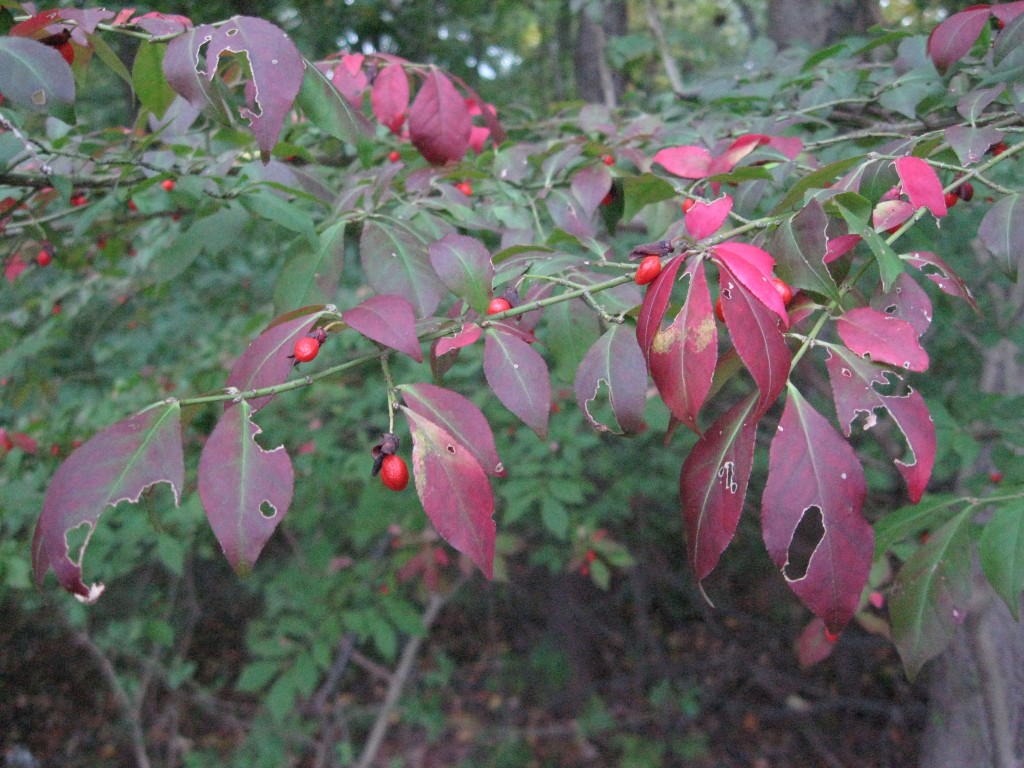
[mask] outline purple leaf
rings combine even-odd
[[[932,304],[926,292],[907,273],[901,273],[889,291],[883,292],[880,285],[876,288],[876,292],[870,303],[872,308],[910,323],[920,338],[929,328],[932,317]]]
[[[371,94],[371,105],[374,113],[378,120],[395,134],[399,133],[409,107],[410,89],[408,78],[402,64],[390,64],[379,71],[373,83]]]
[[[47,489],[32,545],[32,561],[35,580],[40,586],[49,568],[53,568],[62,587],[88,602],[97,600],[103,589],[103,584],[85,585],[82,580],[82,564],[88,544],[100,516],[105,509],[124,501],[136,503],[145,490],[158,483],[168,482],[178,505],[184,482],[184,467],[180,426],[180,406],[175,400],[164,406],[150,409],[122,421],[97,434],[74,451],[56,471]],[[89,529],[78,553],[69,553],[67,534],[83,525]]]
[[[902,190],[915,208],[927,207],[936,218],[942,217],[948,214],[941,181],[932,166],[922,159],[912,156],[905,156],[896,159],[895,166],[901,182]]]
[[[220,25],[201,25],[175,38],[169,43],[163,64],[168,83],[194,106],[201,108],[208,105],[211,99],[209,85],[216,73],[220,55],[225,52],[246,53],[252,77],[251,88],[246,88],[248,107],[240,109],[240,115],[250,121],[257,144],[265,162],[276,143],[287,115],[301,86],[305,72],[303,58],[286,33],[275,25],[257,17],[235,16]],[[199,70],[200,57],[205,47],[205,70]]]
[[[158,12],[149,12],[131,19],[129,24],[140,28],[152,35],[156,36],[175,35],[191,28],[192,24],[191,20],[185,16],[173,14],[165,14]]]
[[[990,146],[1002,140],[1005,134],[997,128],[989,127],[982,128],[960,125],[954,125],[945,130],[945,137],[963,165],[970,165],[981,160]]]
[[[700,179],[708,176],[712,158],[710,153],[702,147],[691,145],[660,149],[653,158],[651,162],[660,164],[670,173],[687,179]]]
[[[895,460],[897,468],[907,483],[910,499],[915,504],[921,499],[931,475],[936,453],[936,430],[924,400],[918,392],[909,389],[906,395],[882,395],[875,388],[875,384],[886,386],[891,375],[901,379],[897,374],[860,358],[842,347],[830,346],[826,366],[828,370],[838,419],[844,435],[849,438],[852,424],[860,414],[865,414],[864,429],[868,430],[876,424],[877,418],[875,411],[879,408],[886,409],[904,436],[910,451],[910,461]]]
[[[413,442],[412,459],[416,488],[426,513],[440,536],[475,563],[488,579],[492,578],[496,528],[493,520],[494,502],[493,492],[484,470],[475,457],[439,425],[403,406],[403,411],[408,418]]]
[[[0,40],[0,93],[14,105],[23,109],[38,112],[49,112],[62,105],[69,106],[75,102],[75,83],[71,68],[56,49],[32,39],[22,37],[2,36]]]
[[[733,204],[733,198],[727,194],[709,203],[695,201],[691,208],[685,213],[685,227],[694,240],[701,240],[715,233],[727,219]]]
[[[484,371],[487,382],[502,403],[542,439],[546,438],[551,400],[551,387],[549,373],[544,359],[532,346],[516,335],[491,326],[486,334],[484,354]]]
[[[464,325],[460,331],[453,335],[442,337],[436,341],[435,355],[440,356],[452,351],[471,345],[477,341],[482,334],[482,329],[477,323],[469,323]]]
[[[445,292],[444,286],[431,266],[427,246],[419,237],[403,227],[385,226],[374,220],[365,222],[360,240],[360,254],[362,266],[371,287],[379,294],[393,294],[403,296],[412,304],[418,317],[429,316],[436,310]]]
[[[1021,243],[1024,243],[1024,198],[1019,194],[1012,194],[997,201],[986,213],[978,229],[978,234],[985,246],[995,256],[1003,262],[1005,270],[1012,276],[1017,275],[1021,254]]]
[[[407,354],[417,362],[423,362],[423,354],[417,334],[415,313],[412,306],[403,296],[383,295],[369,298],[357,306],[343,312],[342,317],[345,323],[364,336],[385,346]]]
[[[198,491],[212,529],[233,569],[243,576],[251,571],[263,548],[288,510],[292,499],[294,475],[291,461],[283,445],[266,452],[254,439],[262,431],[251,419],[255,412],[245,400],[224,413],[203,447],[198,468]]]
[[[422,383],[403,385],[399,387],[408,409],[440,427],[456,442],[471,453],[487,474],[504,478],[505,471],[497,452],[492,431],[481,411],[469,400],[456,392],[431,384]]]
[[[428,252],[431,265],[443,284],[452,292],[480,314],[484,314],[491,298],[493,281],[495,273],[488,250],[479,240],[464,235],[450,234],[428,245]]]
[[[846,346],[861,356],[869,355],[873,361],[885,363],[917,372],[927,370],[929,363],[928,354],[920,344],[917,333],[913,326],[904,320],[883,313],[869,307],[860,307],[848,311],[836,320],[838,334]]]
[[[987,23],[990,12],[989,6],[975,6],[955,14],[945,20],[933,29],[927,41],[927,52],[934,62],[937,69],[941,72],[969,53],[974,43]]]
[[[944,293],[963,299],[978,312],[977,304],[964,280],[948,266],[948,264],[935,254],[930,252],[916,251],[902,257],[913,266],[922,271],[925,276],[937,285]]]
[[[702,581],[712,572],[735,533],[744,502],[751,469],[757,426],[754,410],[757,396],[751,395],[733,407],[705,431],[687,457],[681,471],[680,492],[689,559],[698,580]]]
[[[579,365],[575,381],[575,390],[578,403],[591,424],[599,430],[617,432],[614,428],[598,422],[590,412],[588,404],[597,399],[602,386],[607,387],[612,413],[621,433],[636,434],[644,428],[643,415],[646,402],[647,378],[644,369],[644,360],[633,330],[624,324],[614,324],[589,350]]]
[[[973,125],[978,117],[999,97],[1006,88],[1005,83],[1000,83],[989,88],[981,88],[970,91],[960,98],[957,104],[957,111],[968,121]]]
[[[463,99],[448,78],[441,71],[431,70],[426,75],[423,83],[409,111],[409,123],[410,139],[426,160],[432,164],[440,165],[461,160],[469,149],[472,121]]]
[[[697,415],[709,393],[717,358],[717,330],[702,260],[693,259],[686,270],[692,279],[687,298],[672,324],[666,329],[657,331],[651,340],[647,357],[651,376],[663,400],[675,417],[698,434]]]
[[[580,204],[588,217],[592,217],[611,189],[612,185],[612,177],[608,168],[603,164],[595,164],[583,168],[574,174],[571,181],[571,191]]]
[[[768,477],[762,501],[762,533],[769,554],[791,588],[833,634],[838,634],[854,615],[869,572],[873,554],[873,530],[861,513],[867,489],[863,471],[851,446],[839,436],[824,418],[813,409],[794,387],[790,386],[786,405],[770,449]],[[802,574],[795,571],[790,552],[797,529],[807,515],[816,514],[820,516],[821,535]]]
[[[326,311],[322,304],[299,309],[281,316],[272,321],[246,349],[234,364],[226,382],[226,387],[234,387],[243,392],[280,384],[287,379],[294,366],[294,360],[288,357],[293,353],[295,342],[309,332]],[[254,413],[272,400],[273,394],[247,400]],[[234,403],[226,402],[225,409],[230,408]]]
[[[771,239],[767,249],[778,259],[779,274],[794,290],[803,289],[831,298],[838,298],[838,289],[825,263],[829,243],[826,233],[828,219],[820,202],[813,199],[794,216],[781,222]]]

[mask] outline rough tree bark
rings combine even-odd
[[[628,24],[628,9],[625,0],[607,0],[598,4],[600,12],[592,16],[585,7],[580,13],[574,60],[577,94],[583,100],[592,103],[602,103],[611,108],[616,106],[624,88],[624,81],[620,74],[612,71],[607,61],[606,50],[607,41],[610,36],[625,34]]]

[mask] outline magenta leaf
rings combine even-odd
[[[940,72],[968,54],[988,21],[990,10],[989,6],[974,6],[951,16],[934,28],[928,39],[927,52]]]
[[[74,451],[56,471],[47,490],[32,542],[32,564],[36,583],[40,585],[49,569],[53,568],[62,587],[88,602],[98,599],[103,589],[103,584],[85,585],[82,580],[82,561],[97,522],[103,511],[123,501],[137,502],[145,490],[158,483],[168,482],[178,505],[184,482],[184,468],[180,424],[180,407],[176,400],[123,420],[94,436]],[[85,538],[78,553],[69,553],[67,534],[83,525],[88,526]]]
[[[382,295],[369,298],[357,306],[343,312],[342,317],[345,323],[364,336],[385,346],[407,354],[417,362],[423,362],[423,354],[417,334],[415,313],[412,306],[404,297],[391,295]]]
[[[542,356],[528,343],[516,334],[492,326],[486,333],[484,356],[484,371],[487,382],[500,401],[542,439],[546,437],[552,396],[549,372]]]
[[[998,200],[986,213],[978,229],[978,234],[987,249],[1003,263],[1005,271],[1012,276],[1017,276],[1021,254],[1021,243],[1024,243],[1024,198],[1019,194],[1012,194]]]
[[[934,253],[921,251],[916,251],[901,257],[918,269],[944,292],[948,294],[962,299],[977,311],[977,304],[964,280],[943,260]]]
[[[852,424],[861,413],[865,415],[863,426],[866,431],[877,423],[876,409],[886,409],[906,440],[910,453],[910,461],[894,460],[897,468],[906,482],[912,504],[920,501],[931,475],[936,455],[936,429],[924,400],[919,392],[909,389],[906,395],[883,395],[876,390],[875,385],[887,386],[890,377],[901,378],[898,374],[862,359],[843,347],[830,345],[826,365],[829,374],[838,419],[844,435],[849,438]]]
[[[782,221],[771,238],[768,248],[778,261],[779,274],[794,289],[803,289],[833,299],[839,299],[838,289],[825,263],[829,242],[826,235],[828,220],[820,201],[813,199],[791,218]]]
[[[872,211],[872,227],[877,231],[886,231],[901,225],[913,216],[916,208],[910,203],[900,199],[879,202]]]
[[[282,445],[267,452],[254,439],[262,431],[251,419],[255,412],[244,399],[239,405],[226,411],[221,417],[202,450],[198,471],[198,491],[212,530],[233,569],[243,576],[251,571],[263,548],[288,510],[292,499],[294,476],[291,460]]]
[[[936,218],[946,216],[947,210],[941,181],[932,166],[924,160],[913,156],[905,156],[896,159],[895,166],[901,182],[902,190],[907,196],[911,204],[916,208],[927,207]]]
[[[380,122],[394,133],[398,135],[405,120],[409,106],[410,90],[409,81],[402,64],[391,64],[381,69],[374,80],[371,95],[371,104],[374,114]]]
[[[733,242],[727,242],[714,246],[713,251],[716,262],[726,266],[736,279],[763,304],[778,315],[788,325],[788,316],[783,301],[770,278],[774,265],[774,258],[767,252],[755,246]]]
[[[957,111],[968,121],[973,125],[986,108],[999,98],[1006,87],[1005,83],[1000,83],[989,88],[980,88],[972,90],[962,96],[957,104]]]
[[[655,337],[660,331],[663,318],[667,310],[678,271],[684,263],[684,255],[679,255],[666,262],[658,276],[648,287],[639,312],[636,332],[638,342],[645,358],[649,360],[651,346]]]
[[[687,457],[681,471],[680,492],[689,559],[698,580],[702,581],[712,572],[735,533],[744,502],[752,464],[757,425],[754,409],[757,398],[752,394],[733,407],[704,432]]]
[[[240,110],[240,115],[249,120],[258,146],[265,162],[276,143],[284,123],[302,84],[306,68],[302,57],[286,33],[275,25],[257,17],[235,16],[220,25],[203,25],[187,31],[170,42],[163,61],[165,75],[170,86],[198,109],[213,105],[209,84],[216,73],[220,55],[225,52],[246,53],[252,77],[251,88],[246,89],[248,106]],[[205,48],[205,62],[199,62]]]
[[[753,377],[760,393],[760,400],[757,411],[758,417],[772,405],[788,381],[791,354],[779,326],[779,319],[733,275],[728,267],[723,266],[720,276],[720,282],[723,314],[737,353]]]
[[[929,328],[932,317],[932,304],[927,294],[910,275],[902,272],[888,292],[882,291],[880,284],[870,302],[872,308],[910,323],[920,338]]]
[[[686,229],[694,240],[701,240],[711,235],[718,230],[727,219],[733,204],[733,198],[727,194],[709,203],[705,203],[701,201],[695,201],[693,205],[685,215],[685,221]]]
[[[328,72],[330,81],[337,90],[354,109],[361,109],[363,94],[369,84],[369,80],[363,68],[364,54],[343,54],[338,62],[331,69],[328,65]]]
[[[720,174],[729,172],[743,159],[759,146],[769,143],[770,140],[768,136],[757,134],[744,134],[731,143],[723,153],[715,157],[710,166],[709,174]]]
[[[431,265],[443,284],[452,292],[480,314],[484,314],[492,294],[492,285],[495,273],[488,250],[479,240],[465,235],[450,234],[428,245],[428,252]]]
[[[648,349],[647,359],[652,378],[663,400],[674,416],[693,431],[699,433],[697,415],[709,393],[718,353],[717,342],[717,330],[702,260],[694,258],[686,270],[692,280],[687,298],[672,324],[666,329],[656,331]]]
[[[571,181],[571,189],[574,196],[579,202],[588,217],[592,217],[612,188],[612,177],[608,168],[603,164],[595,164],[583,168],[574,174]]]
[[[281,316],[272,321],[246,349],[234,364],[226,382],[226,387],[234,387],[241,392],[277,385],[285,381],[294,366],[294,360],[288,357],[293,353],[295,342],[309,332],[326,311],[324,306],[316,305],[299,309]],[[270,402],[274,395],[267,395],[262,397],[252,398],[247,401],[254,413]],[[227,402],[224,407],[229,408],[234,404]]]
[[[403,410],[409,421],[413,445],[412,456],[413,470],[417,491],[426,513],[440,536],[475,563],[488,579],[492,578],[496,528],[493,520],[494,506],[493,492],[484,470],[474,455],[437,423],[403,406]]]
[[[601,430],[635,435],[644,428],[643,415],[646,402],[647,380],[644,367],[644,360],[633,330],[624,324],[614,324],[588,351],[578,368],[574,387],[578,403],[592,425]],[[590,412],[589,403],[597,399],[602,386],[606,388],[613,415],[619,430],[599,422]]]
[[[762,500],[762,533],[770,557],[783,574],[789,586],[833,634],[838,634],[855,613],[870,570],[873,553],[873,530],[861,513],[867,489],[864,474],[852,448],[800,394],[794,387],[789,386],[787,401],[770,449],[768,476]],[[820,536],[802,574],[791,560],[791,546],[795,544],[794,535],[809,514],[817,517]]]
[[[926,370],[929,364],[928,354],[921,345],[915,328],[906,321],[868,307],[851,309],[836,320],[838,334],[846,346],[862,357],[868,355],[875,361],[918,372]]]
[[[829,238],[827,250],[824,259],[825,264],[829,264],[845,255],[854,249],[858,243],[862,242],[862,236],[855,234],[845,234]]]
[[[692,145],[660,149],[652,159],[652,163],[661,164],[668,172],[683,178],[694,179],[704,178],[708,175],[712,159],[711,154],[704,148]]]
[[[451,336],[442,337],[436,341],[435,355],[440,356],[473,344],[482,336],[482,329],[477,323],[467,323],[458,332]]]
[[[409,111],[410,140],[428,162],[438,165],[461,160],[468,151],[472,125],[472,121],[463,99],[447,76],[436,70],[431,70],[426,76]]]
[[[828,638],[824,623],[819,617],[813,617],[799,636],[796,645],[798,659],[801,669],[806,669],[816,664],[830,656],[835,646],[835,641]]]
[[[430,264],[428,249],[422,239],[403,227],[386,226],[374,220],[365,222],[360,240],[360,256],[362,266],[371,287],[379,294],[393,294],[403,296],[413,305],[418,317],[429,316],[436,310],[446,289]]]
[[[432,384],[422,383],[403,385],[399,387],[408,409],[437,425],[462,447],[471,453],[487,474],[499,477],[505,476],[505,470],[498,456],[491,428],[479,408],[465,397],[455,392]]]

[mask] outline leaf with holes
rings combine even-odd
[[[708,396],[718,355],[717,330],[702,259],[693,259],[684,272],[690,276],[690,287],[685,302],[670,326],[655,333],[648,348],[647,357],[650,373],[659,393],[674,416],[698,435],[697,414]]]
[[[947,208],[944,196],[942,183],[933,167],[926,161],[914,156],[905,156],[896,159],[895,164],[896,170],[901,182],[903,192],[915,208],[926,207],[937,218],[947,215]]]
[[[788,318],[784,303],[770,278],[776,261],[767,251],[752,245],[734,242],[726,242],[713,247],[714,261],[727,269],[734,278],[744,285],[749,292],[763,305],[777,314],[788,325]]]
[[[879,285],[871,299],[870,304],[873,309],[908,322],[912,326],[919,337],[925,333],[930,325],[932,317],[932,305],[929,296],[908,273],[901,273],[889,291],[883,291]]]
[[[532,346],[517,335],[491,326],[486,333],[484,356],[484,373],[489,386],[503,404],[542,439],[546,437],[551,400],[550,376],[544,359]]]
[[[413,144],[428,162],[438,165],[461,160],[469,149],[472,121],[463,99],[447,76],[436,70],[431,70],[426,75],[408,114],[410,138]]]
[[[909,461],[895,460],[896,467],[907,483],[911,501],[916,504],[921,498],[931,476],[937,449],[935,427],[923,397],[916,390],[910,390],[904,395],[883,395],[876,390],[875,385],[888,385],[890,376],[902,379],[896,373],[864,360],[841,346],[829,345],[826,365],[829,375],[838,419],[845,437],[850,437],[852,424],[861,413],[865,415],[863,427],[866,431],[877,423],[876,409],[881,408],[887,410],[906,440],[910,453]]]
[[[1000,503],[986,524],[978,542],[979,558],[985,574],[995,591],[1003,600],[1016,620],[1020,620],[1020,600],[1024,585],[1024,501],[1018,498]]]
[[[488,249],[478,240],[465,235],[450,234],[428,245],[428,252],[431,265],[445,287],[464,301],[481,315],[485,314],[491,295],[495,272]]]
[[[900,257],[925,274],[923,275],[936,284],[942,291],[965,301],[978,312],[978,306],[965,281],[942,259],[932,252],[916,251]]]
[[[428,383],[400,385],[398,388],[408,409],[437,425],[448,434],[460,445],[471,453],[487,474],[499,477],[505,476],[505,470],[498,456],[491,428],[479,408],[465,397],[453,391]]]
[[[717,232],[728,217],[733,205],[733,198],[727,194],[709,203],[696,200],[686,213],[684,218],[686,229],[694,240],[701,240]]]
[[[360,260],[369,285],[378,293],[400,295],[407,299],[414,307],[418,317],[429,316],[436,310],[446,289],[431,266],[427,246],[420,236],[403,227],[386,226],[374,220],[365,222],[360,240]]]
[[[989,6],[974,6],[950,16],[933,29],[927,41],[927,52],[941,73],[951,65],[968,54],[987,23],[990,12]]]
[[[743,506],[752,465],[757,423],[754,412],[757,398],[752,394],[729,410],[704,432],[685,460],[680,475],[680,493],[689,560],[698,580],[702,581],[712,572],[735,533]]]
[[[927,370],[929,363],[928,354],[920,344],[916,330],[909,322],[868,307],[860,307],[848,311],[836,320],[837,331],[844,344],[860,356],[869,356],[874,361],[892,365],[916,372]]]
[[[1002,198],[988,210],[983,218],[978,230],[979,237],[989,251],[1001,262],[1005,272],[1015,279],[1019,270],[1021,255],[1021,244],[1024,240],[1024,196],[1013,194]]]
[[[670,173],[683,178],[694,179],[700,179],[706,177],[709,173],[712,157],[710,153],[702,147],[690,145],[660,149],[653,158],[651,162],[660,164]]]
[[[296,341],[310,331],[327,310],[321,304],[295,310],[273,320],[246,349],[234,364],[226,382],[226,387],[234,387],[243,392],[276,385],[285,381],[294,366],[294,360],[290,358]],[[247,400],[254,413],[271,401],[273,394]],[[226,402],[224,408],[230,408],[234,403]]]
[[[247,88],[247,106],[239,110],[240,116],[248,120],[265,163],[277,141],[287,115],[291,109],[305,77],[305,65],[302,57],[286,33],[275,25],[257,17],[235,16],[220,25],[201,25],[171,40],[164,58],[164,72],[170,85],[196,107],[201,109],[209,103],[209,90],[200,80],[211,81],[216,73],[220,55],[226,52],[246,54],[252,78],[251,88]],[[203,48],[205,52],[204,70],[199,69]]]
[[[268,452],[254,440],[261,430],[252,420],[254,409],[244,400],[223,414],[203,448],[198,467],[198,491],[210,525],[232,568],[242,576],[250,572],[268,540],[287,512],[292,499],[294,476],[291,460],[282,445]]]
[[[968,507],[931,534],[926,542],[906,560],[896,577],[888,605],[892,623],[893,639],[909,677],[912,681],[926,662],[941,653],[952,640],[957,626],[964,621],[972,592],[972,557],[970,543],[972,508]]]
[[[82,564],[88,544],[100,516],[107,507],[114,507],[122,501],[137,503],[143,492],[157,483],[169,483],[177,505],[184,482],[184,468],[180,424],[180,405],[175,401],[144,411],[120,422],[97,434],[74,451],[56,471],[45,494],[42,512],[36,527],[32,544],[32,564],[36,583],[40,585],[49,569],[53,568],[62,587],[89,603],[97,599],[103,590],[102,584],[85,585],[82,580]],[[88,529],[74,560],[69,550],[67,535],[84,524]]]
[[[399,134],[409,108],[410,90],[409,80],[402,65],[395,63],[381,69],[374,80],[371,92],[371,105],[376,118],[394,134]]]
[[[795,215],[782,221],[769,242],[767,249],[777,260],[779,276],[794,289],[803,289],[834,300],[839,300],[838,289],[825,263],[829,242],[826,233],[828,219],[820,202],[814,198]]]
[[[402,409],[409,421],[413,445],[412,456],[413,470],[417,491],[426,513],[440,536],[475,563],[488,579],[492,578],[496,528],[493,520],[494,506],[493,492],[485,472],[474,455],[437,423],[403,406]]]
[[[574,387],[578,403],[591,424],[601,430],[635,435],[644,428],[643,416],[646,400],[647,383],[643,357],[632,328],[624,324],[614,324],[589,350],[578,367]],[[603,385],[607,390],[607,397],[618,429],[598,422],[590,411],[589,404],[597,399]]]
[[[75,100],[75,83],[71,68],[56,49],[29,38],[2,36],[0,40],[0,93],[13,105],[29,111],[50,113],[68,120],[73,120],[71,108]]]
[[[869,573],[873,552],[873,531],[861,512],[867,491],[864,473],[852,448],[791,384],[786,404],[770,449],[768,476],[762,500],[762,533],[770,557],[783,574],[789,586],[833,634],[838,634],[854,614]],[[793,569],[798,565],[791,560],[791,549],[796,543],[794,537],[801,525],[810,526],[818,522],[816,533],[820,537],[802,573]]]
[[[423,362],[423,354],[417,334],[415,313],[412,306],[404,297],[391,295],[382,295],[369,298],[357,306],[343,312],[342,319],[352,328],[364,336],[385,346],[408,355],[417,362]]]

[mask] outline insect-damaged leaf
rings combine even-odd
[[[465,235],[450,234],[428,245],[428,251],[431,265],[443,284],[452,292],[480,314],[484,314],[491,296],[491,291],[495,273],[488,250],[479,240]]]
[[[925,333],[930,325],[932,317],[932,304],[927,294],[908,273],[901,273],[889,291],[882,291],[880,284],[871,299],[870,304],[872,308],[905,321],[912,326],[919,337]]]
[[[360,255],[362,267],[371,287],[380,294],[398,294],[411,302],[419,318],[431,315],[438,306],[445,292],[445,288],[430,264],[427,246],[423,240],[403,227],[385,226],[371,219],[364,224],[360,242]]]
[[[423,355],[417,335],[415,315],[412,305],[402,296],[373,296],[357,306],[341,313],[343,320],[356,331],[372,340],[408,355],[418,362],[423,362]]]
[[[826,364],[829,374],[838,419],[845,437],[850,437],[852,424],[859,414],[865,414],[864,429],[870,429],[878,421],[875,412],[878,408],[886,409],[906,439],[911,454],[909,461],[895,460],[895,464],[907,483],[911,501],[916,504],[921,498],[931,475],[936,453],[936,430],[924,400],[919,392],[910,389],[906,395],[883,395],[875,389],[875,385],[887,385],[889,376],[900,378],[896,373],[864,360],[841,346],[829,346]]]
[[[505,470],[498,456],[491,428],[480,410],[467,398],[453,391],[431,384],[422,383],[401,385],[399,389],[408,408],[419,415],[444,429],[451,437],[472,454],[488,474],[500,477],[505,476]]]
[[[305,67],[302,57],[286,33],[275,25],[257,17],[235,16],[220,25],[203,25],[187,31],[170,42],[163,61],[164,70],[168,83],[194,106],[201,109],[211,103],[209,85],[216,73],[220,55],[225,52],[246,53],[252,78],[251,88],[247,88],[247,107],[240,109],[240,115],[249,120],[258,146],[265,161],[276,143],[286,117],[303,82]],[[205,61],[200,69],[200,58],[205,47]]]
[[[431,70],[426,75],[409,111],[409,129],[411,141],[429,163],[438,165],[461,160],[468,150],[472,126],[472,120],[463,99],[447,76],[436,70]]]
[[[775,262],[774,257],[763,249],[744,243],[728,242],[719,244],[713,248],[714,260],[728,268],[729,272],[762,304],[777,314],[788,325],[788,319],[784,303],[778,291],[770,279]]]
[[[484,356],[484,371],[487,382],[502,403],[542,439],[547,435],[551,398],[550,376],[544,359],[531,345],[514,333],[491,327],[486,334]]]
[[[200,458],[198,473],[198,491],[210,525],[230,564],[238,574],[250,572],[264,546],[288,510],[292,498],[294,473],[291,461],[283,445],[266,452],[254,439],[262,430],[250,419],[255,412],[245,400],[223,414],[204,446]]]
[[[294,366],[294,360],[290,358],[296,341],[311,330],[315,323],[322,317],[326,310],[321,304],[296,310],[281,316],[272,321],[248,347],[236,361],[227,379],[226,386],[234,387],[243,392],[279,384],[285,381]],[[254,413],[271,401],[273,394],[246,401]],[[224,408],[229,408],[234,404],[227,402]]]
[[[409,420],[413,446],[412,454],[413,470],[417,491],[426,513],[440,536],[474,562],[488,579],[492,578],[496,527],[492,518],[494,510],[493,492],[485,472],[475,456],[441,426],[403,406],[402,410]]]
[[[667,309],[678,271],[684,262],[684,256],[680,255],[672,258],[664,264],[660,273],[648,287],[645,293],[638,317],[636,332],[638,342],[645,357],[649,359],[650,349],[656,334],[660,331],[662,321]]]
[[[643,357],[632,329],[624,324],[614,324],[588,351],[579,366],[575,380],[575,390],[578,403],[592,425],[604,431],[616,431],[614,427],[598,422],[589,410],[589,403],[597,399],[602,386],[606,388],[613,415],[620,431],[627,434],[634,434],[642,430],[647,385]]]
[[[699,432],[696,417],[709,393],[717,358],[717,330],[702,260],[694,258],[685,271],[691,278],[690,288],[683,306],[670,326],[656,331],[647,350],[648,365],[653,380],[663,400],[675,417],[695,432]]]
[[[836,322],[838,334],[848,348],[862,356],[869,355],[873,361],[885,363],[918,372],[926,370],[929,364],[928,354],[920,344],[916,330],[909,322],[868,307],[859,307],[844,313]]]
[[[762,500],[762,533],[769,554],[791,588],[833,634],[838,634],[854,614],[869,573],[873,552],[873,530],[861,513],[867,490],[864,473],[851,446],[841,438],[826,420],[814,410],[793,386],[789,386],[786,405],[770,449],[768,477]],[[811,514],[820,515],[821,534],[802,575],[792,571],[791,549],[798,526]]]
[[[709,203],[696,200],[686,213],[684,218],[686,229],[694,240],[701,240],[713,234],[721,227],[728,217],[733,205],[733,198],[729,195],[725,195]]]
[[[707,429],[690,452],[683,465],[680,478],[680,493],[689,560],[699,581],[710,574],[735,533],[744,502],[751,469],[757,426],[754,410],[757,401],[756,394],[752,394],[732,408]]]
[[[932,252],[917,251],[900,257],[919,270],[945,293],[962,299],[978,312],[978,306],[965,281],[942,259]]]
[[[62,117],[70,117],[70,107],[75,101],[75,83],[71,68],[56,49],[29,38],[4,36],[0,40],[0,93],[14,105],[28,111],[55,113]]]
[[[82,582],[82,563],[88,543],[99,517],[108,506],[115,506],[122,501],[137,502],[144,491],[155,484],[163,482],[170,484],[177,505],[184,482],[184,466],[180,428],[180,406],[176,401],[143,412],[122,421],[97,434],[73,452],[55,473],[47,490],[32,544],[32,560],[35,579],[39,585],[52,566],[62,587],[89,602],[99,597],[103,587],[97,583],[88,587]],[[66,534],[84,524],[89,529],[78,553],[69,553]]]
[[[410,89],[408,78],[402,65],[397,63],[388,65],[381,69],[374,80],[371,93],[371,105],[374,113],[378,120],[395,134],[399,133],[409,107]]]

